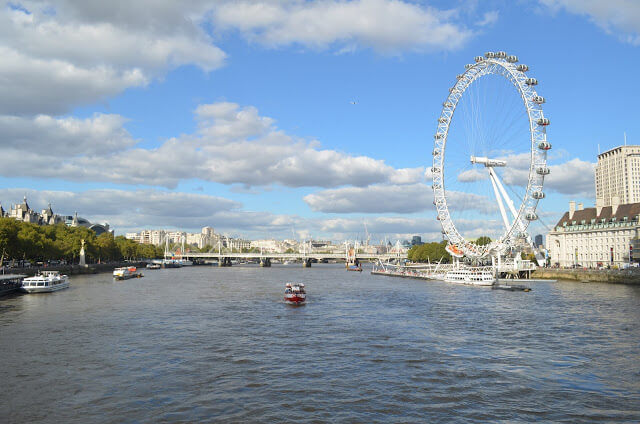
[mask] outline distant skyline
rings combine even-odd
[[[518,57],[532,69],[527,73],[539,80],[538,92],[548,100],[543,109],[552,122],[547,134],[553,146],[548,162],[552,172],[545,181],[546,198],[538,205],[541,221],[530,227],[531,235],[544,234],[562,216],[571,199],[589,206],[595,203],[594,172],[597,154],[623,144],[640,144],[637,99],[640,95],[637,71],[640,60],[640,2],[632,0],[468,0],[450,1],[368,0],[192,1],[156,0],[126,1],[4,1],[0,16],[0,200],[5,210],[26,196],[36,211],[51,203],[55,213],[69,215],[76,211],[93,222],[108,222],[117,235],[145,229],[178,229],[195,233],[206,225],[225,235],[247,238],[309,238],[337,240],[365,238],[365,227],[372,240],[421,237],[425,242],[442,238],[426,171],[431,167],[433,136],[444,99],[464,65],[485,52],[503,50]],[[467,223],[481,230],[486,227],[481,220]]]

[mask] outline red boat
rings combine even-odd
[[[300,305],[304,304],[306,300],[306,296],[305,287],[303,283],[285,283],[285,290],[284,301],[290,304],[295,305]]]

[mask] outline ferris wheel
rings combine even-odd
[[[546,164],[547,153],[551,146],[547,140],[546,129],[551,121],[544,117],[542,106],[546,100],[535,91],[538,81],[527,76],[528,65],[518,63],[518,58],[501,51],[476,57],[474,63],[465,65],[464,73],[457,75],[456,82],[450,89],[439,119],[434,141],[432,174],[434,202],[443,235],[448,239],[448,251],[458,257],[480,258],[501,253],[521,242],[532,243],[527,230],[530,223],[538,219],[536,211],[539,200],[545,197],[543,189],[544,178],[550,171]],[[480,235],[492,235],[490,244],[477,243]]]

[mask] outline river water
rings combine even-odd
[[[109,274],[71,277],[71,288],[51,294],[21,295],[0,299],[1,423],[310,422],[440,422],[444,423],[507,422],[640,422],[640,287],[601,284],[559,283],[530,283],[533,292],[507,292],[483,288],[371,275],[367,267],[363,273],[347,272],[339,265],[314,264],[310,269],[295,265],[260,268],[256,266],[202,267],[146,271],[143,279],[114,282]],[[307,306],[295,307],[282,302],[284,282],[305,282],[308,294]]]

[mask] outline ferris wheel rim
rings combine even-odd
[[[443,233],[451,244],[457,245],[467,257],[484,257],[492,250],[502,250],[514,242],[517,237],[528,236],[526,232],[530,220],[537,219],[536,210],[538,201],[545,196],[543,190],[544,176],[550,172],[546,165],[546,154],[550,146],[546,138],[546,127],[549,123],[542,110],[544,98],[540,97],[534,88],[538,81],[525,75],[529,68],[525,65],[516,65],[518,59],[514,56],[507,56],[505,52],[490,53],[476,57],[474,64],[465,65],[465,73],[457,76],[457,81],[450,89],[438,122],[438,129],[434,138],[433,163],[432,171],[434,200],[437,212],[437,218],[441,224]],[[467,89],[476,81],[488,75],[502,75],[516,88],[525,106],[529,123],[530,145],[530,159],[528,180],[524,196],[512,223],[497,240],[484,247],[464,238],[457,229],[449,211],[444,180],[444,160],[449,129],[457,106]]]

